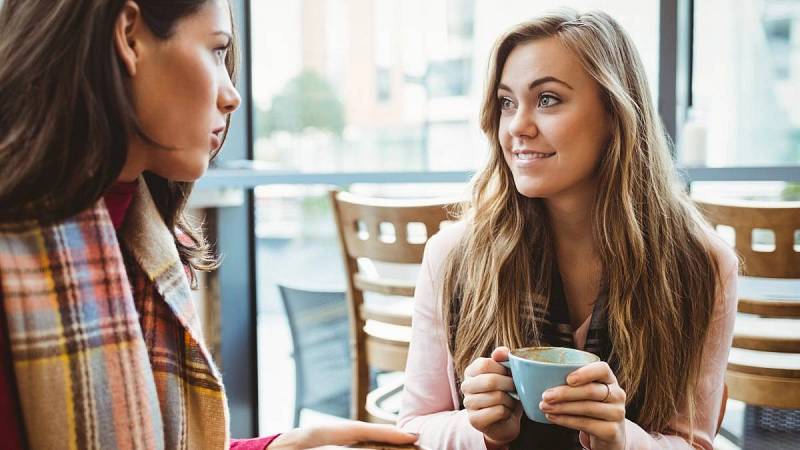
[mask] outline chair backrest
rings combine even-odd
[[[765,284],[760,289],[743,291],[741,278],[738,309],[740,313],[749,313],[764,317],[737,315],[731,352],[726,375],[726,390],[732,398],[749,404],[785,408],[796,408],[798,396],[790,394],[798,391],[797,360],[794,354],[777,353],[796,344],[796,334],[792,332],[791,320],[785,323],[774,317],[793,317],[800,295],[793,295],[789,298],[771,298]],[[704,199],[694,201],[720,235],[726,236],[721,226],[731,227],[733,234],[734,248],[743,261],[742,274],[746,276],[784,280],[765,280],[767,285],[800,278],[800,246],[795,243],[800,240],[800,202],[709,201]]]
[[[443,223],[454,220],[449,213],[459,202],[439,199],[416,200],[386,199],[360,196],[333,190],[330,195],[346,272],[350,323],[354,360],[353,395],[354,419],[369,420],[364,406],[368,387],[369,367],[392,371],[404,369],[410,335],[410,309],[407,313],[372,307],[364,303],[364,292],[393,297],[414,297],[414,280],[400,277],[387,277],[359,269],[359,258],[378,263],[401,264],[421,264],[426,241],[439,230]]]
[[[697,199],[695,202],[713,226],[728,226],[734,229],[735,237],[735,249],[743,260],[743,274],[754,277],[777,278],[800,278],[800,246],[795,244],[800,235],[800,202],[746,202],[742,201],[718,202]],[[766,243],[754,241],[753,235],[770,236],[770,232],[774,238],[774,246],[767,239]]]
[[[296,376],[296,410],[306,407],[313,408],[326,400],[344,395],[349,396],[350,388],[350,378],[352,370],[349,337],[348,313],[345,292],[339,291],[311,291],[278,285],[293,341]]]

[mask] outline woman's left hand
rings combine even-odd
[[[624,450],[626,442],[625,429],[626,393],[619,385],[611,368],[604,362],[595,362],[587,365],[571,373],[567,378],[567,385],[551,388],[544,392],[540,408],[550,421],[555,424],[580,431],[588,435],[591,450]]]
[[[394,426],[345,420],[334,422],[330,424],[294,429],[282,434],[269,445],[269,450],[291,450],[312,449],[329,450],[340,449],[344,446],[366,441],[380,442],[397,445],[409,445],[417,441],[418,435],[405,432]]]

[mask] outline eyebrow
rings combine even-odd
[[[537,79],[530,83],[527,90],[531,90],[540,85],[549,82],[555,82],[561,84],[565,86],[571,90],[574,88],[567,83],[559,79],[552,76],[546,76]],[[498,90],[502,89],[510,91],[512,90],[506,85],[501,82],[498,86]]]
[[[231,34],[225,31],[220,31],[222,30],[212,33],[212,35],[223,35],[227,37],[229,42],[229,45],[232,43],[233,39]]]

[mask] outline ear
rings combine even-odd
[[[118,57],[131,77],[135,76],[138,62],[140,57],[141,43],[141,34],[144,27],[141,12],[137,3],[131,0],[125,2],[113,28],[113,37],[115,49]]]

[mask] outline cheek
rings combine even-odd
[[[508,124],[510,119],[501,117],[499,122],[498,127],[497,137],[504,154],[505,158],[507,159],[512,146],[512,138],[508,131]]]
[[[586,113],[578,114],[567,117],[552,127],[552,142],[559,152],[561,157],[574,163],[594,167],[599,160],[604,149],[605,142],[607,142],[607,134],[605,130],[605,119],[594,114]]]
[[[213,89],[215,85],[214,71],[209,69],[208,64],[197,51],[174,51],[164,55],[148,67],[143,68],[141,79],[135,84],[134,99],[142,126],[149,137],[164,146],[180,149],[185,149],[209,145],[214,101]]]

